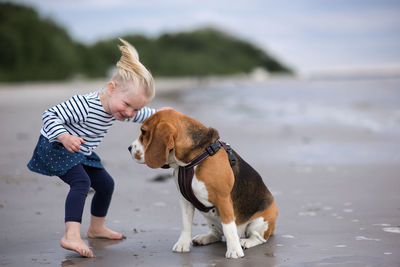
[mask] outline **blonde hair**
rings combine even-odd
[[[122,53],[120,60],[116,63],[117,69],[115,74],[113,75],[112,80],[117,82],[120,81],[126,82],[133,81],[136,86],[141,85],[143,86],[145,96],[150,100],[155,96],[155,91],[154,80],[150,72],[146,68],[139,60],[139,56],[138,53],[134,47],[126,41],[120,38],[119,39],[125,46],[119,46],[119,48]]]

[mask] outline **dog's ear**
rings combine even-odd
[[[149,142],[145,148],[145,163],[151,168],[159,168],[165,164],[168,158],[170,150],[174,148],[175,139],[177,130],[173,125],[167,122],[160,122],[153,130],[151,134]]]

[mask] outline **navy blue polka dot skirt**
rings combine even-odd
[[[40,135],[37,145],[35,149],[32,157],[27,166],[32,171],[42,174],[50,176],[61,176],[65,174],[73,167],[79,164],[85,165],[102,169],[104,168],[99,157],[96,153],[92,152],[92,154],[88,156],[78,152],[73,153],[68,151],[61,143],[57,142],[49,142],[49,140],[42,135]]]

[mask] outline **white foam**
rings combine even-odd
[[[301,216],[311,216],[312,217],[317,215],[316,212],[310,211],[306,212],[299,212],[298,215]]]
[[[390,224],[383,223],[379,224],[372,224],[375,226],[389,227],[392,225]]]
[[[387,227],[382,229],[384,230],[382,231],[393,233],[398,233],[399,235],[400,231],[400,227]]]
[[[362,236],[357,236],[356,239],[358,241],[376,241],[378,242],[382,240],[379,239],[369,238]]]

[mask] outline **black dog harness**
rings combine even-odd
[[[178,178],[178,182],[180,190],[185,199],[192,203],[197,209],[203,212],[207,212],[214,207],[207,207],[200,202],[196,197],[193,192],[192,187],[192,182],[194,174],[194,167],[207,158],[207,157],[212,156],[222,147],[226,150],[230,163],[231,167],[235,165],[236,161],[234,156],[233,151],[229,145],[219,140],[217,140],[205,149],[206,151],[194,158],[191,163],[183,167],[179,166]]]

